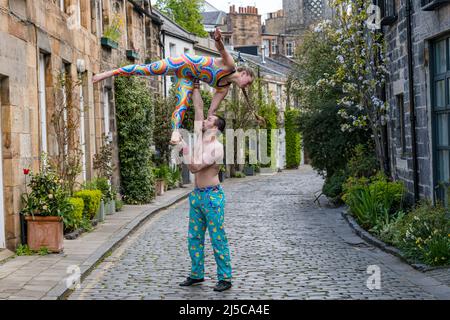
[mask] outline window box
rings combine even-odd
[[[422,0],[421,2],[422,10],[425,11],[432,11],[444,5],[449,4],[450,4],[450,0]]]
[[[101,45],[105,47],[108,47],[112,49],[116,49],[118,48],[118,44],[117,42],[110,39],[111,38],[102,37],[101,40]]]
[[[126,50],[126,54],[127,58],[134,59],[132,60],[139,59],[139,55],[137,51],[133,50]]]

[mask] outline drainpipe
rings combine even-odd
[[[406,16],[407,38],[407,50],[408,72],[408,76],[410,112],[411,136],[412,159],[413,173],[414,195],[414,200],[416,203],[419,199],[419,186],[418,163],[417,159],[416,138],[416,122],[414,92],[414,78],[413,65],[412,34],[412,8],[411,0],[406,0]]]

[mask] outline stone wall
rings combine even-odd
[[[450,33],[450,5],[445,6],[435,11],[425,11],[421,10],[420,0],[412,1],[414,6],[412,19],[413,51],[414,92],[415,100],[417,153],[419,177],[419,190],[421,198],[433,198],[434,188],[433,169],[431,112],[430,93],[430,68],[429,64],[430,46],[434,38]],[[392,173],[395,178],[405,182],[409,193],[409,199],[412,199],[414,190],[413,185],[413,162],[411,144],[410,106],[408,80],[406,19],[405,0],[396,0],[397,21],[393,24],[384,28],[387,47],[388,68],[390,73],[386,89],[387,93],[387,100],[390,105],[389,124],[388,122],[390,164]],[[405,153],[402,147],[400,129],[400,111],[397,99],[398,95],[403,95],[404,102],[405,132]]]
[[[80,77],[83,81],[82,87],[86,146],[86,179],[96,176],[92,166],[93,155],[101,148],[104,130],[103,91],[111,90],[110,122],[115,144],[115,161],[117,166],[117,142],[115,128],[113,89],[113,80],[93,85],[92,76],[98,72],[117,67],[121,63],[127,62],[125,51],[132,43],[142,54],[140,59],[128,63],[143,63],[147,57],[153,59],[160,59],[159,36],[159,26],[153,20],[134,9],[129,1],[121,0],[103,0],[101,9],[103,22],[108,19],[115,4],[122,8],[129,33],[124,30],[119,50],[102,48],[95,15],[95,0],[65,0],[65,8],[59,8],[59,1],[35,0],[0,0],[0,94],[3,170],[4,215],[5,219],[6,246],[14,250],[20,241],[20,196],[26,190],[22,168],[30,168],[35,172],[39,170],[40,162],[40,152],[45,149],[42,143],[40,120],[44,116],[40,113],[39,90],[39,62],[42,53],[45,61],[44,81],[46,110],[47,148],[49,156],[57,155],[58,151],[55,134],[51,120],[57,98],[55,86],[58,74],[65,67],[66,72],[74,79]],[[73,95],[73,105],[80,105],[80,88]],[[152,90],[161,90],[160,80],[153,78]],[[78,70],[77,66],[81,61],[85,70]],[[115,173],[116,183],[119,175],[118,168]],[[144,24],[147,30],[144,36]]]

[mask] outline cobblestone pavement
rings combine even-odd
[[[223,184],[227,199],[225,213],[225,226],[230,246],[233,270],[233,288],[219,294],[212,290],[216,280],[216,268],[208,235],[205,246],[206,266],[205,282],[201,285],[188,288],[179,287],[178,283],[188,275],[190,268],[190,261],[187,248],[188,203],[185,201],[157,214],[91,273],[69,299],[435,299],[438,293],[448,294],[450,290],[447,286],[436,286],[436,282],[393,257],[367,244],[353,233],[340,214],[341,209],[335,209],[324,206],[320,207],[314,203],[314,192],[320,190],[323,180],[306,166],[298,170],[290,170],[271,176],[261,176],[254,179],[248,178]],[[379,266],[381,273],[381,289],[369,290],[367,286],[368,275],[367,268],[372,265]]]

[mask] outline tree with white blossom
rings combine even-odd
[[[337,87],[344,93],[343,98],[339,99],[338,103],[341,108],[339,112],[342,117],[349,121],[340,128],[344,130],[351,130],[356,127],[360,128],[367,127],[371,130],[375,146],[376,154],[381,169],[385,170],[385,146],[384,141],[385,137],[383,128],[386,124],[388,104],[380,99],[380,93],[385,82],[387,73],[384,43],[380,30],[375,29],[371,19],[376,15],[371,0],[332,0],[331,4],[335,11],[335,22],[327,21],[321,22],[314,31],[321,32],[325,28],[336,44],[333,48],[338,66],[336,72],[331,75],[324,75],[324,78],[317,83],[318,89],[322,87]]]

